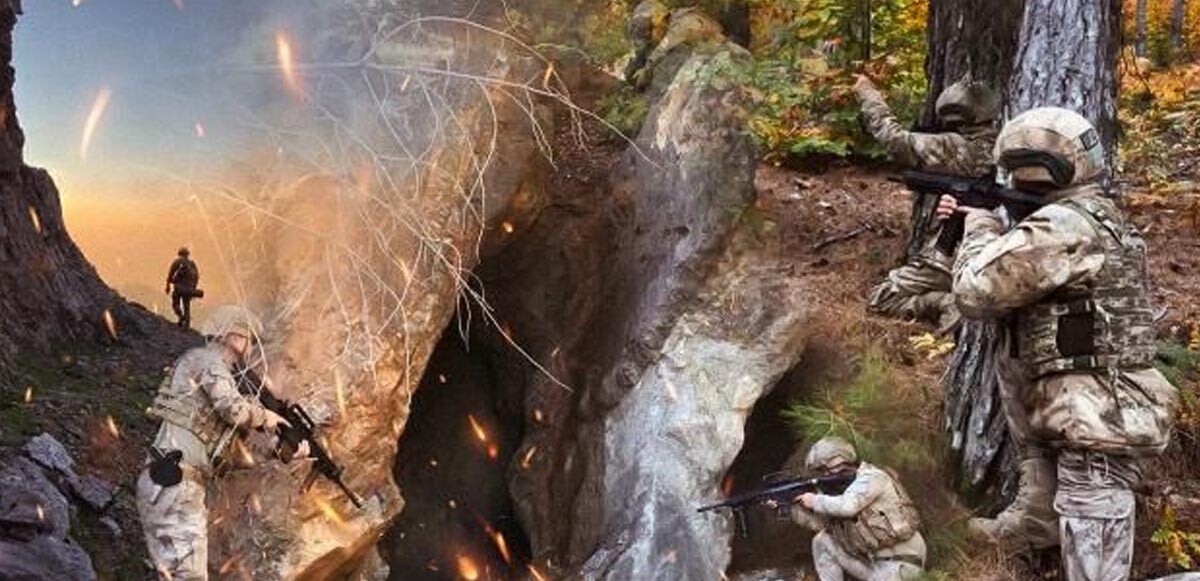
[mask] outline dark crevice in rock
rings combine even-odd
[[[515,517],[508,486],[508,473],[523,461],[516,453],[524,431],[522,408],[523,386],[518,382],[504,381],[497,355],[504,352],[506,345],[488,345],[499,336],[478,329],[464,338],[452,322],[435,349],[413,402],[409,421],[401,438],[394,475],[405,499],[405,507],[381,544],[381,553],[389,564],[391,580],[433,580],[470,578],[472,569],[482,578],[497,579],[508,578],[523,570],[530,554],[528,537]]]

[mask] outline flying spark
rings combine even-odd
[[[476,437],[481,443],[488,443],[488,436],[486,432],[474,416],[469,414],[468,417],[470,425]]]
[[[337,404],[341,415],[345,416],[347,412],[347,406],[344,382],[340,372],[335,369],[334,375],[334,379],[336,391]]]
[[[180,11],[184,11],[185,7],[184,0],[172,0],[173,5]]]
[[[28,404],[32,402],[33,398],[33,387],[31,386],[26,389],[24,396],[24,403]]]
[[[514,225],[510,222],[506,221],[502,223],[503,230],[508,234],[512,234],[515,230]]]
[[[521,465],[522,469],[527,470],[531,467],[532,460],[536,453],[538,449],[536,445],[531,447],[522,458]]]
[[[314,501],[320,511],[330,520],[339,525],[344,525],[345,521],[337,511],[323,499],[317,498]]]
[[[35,230],[38,234],[42,234],[42,227],[40,219],[36,209],[34,206],[30,205],[28,208],[29,217]]]
[[[286,86],[296,95],[302,95],[302,91],[299,78],[296,72],[292,45],[285,33],[279,32],[276,36],[276,45],[279,64]]]
[[[489,526],[485,525],[485,531],[489,536],[506,564],[512,565],[511,556],[506,540],[501,532],[493,529]]]
[[[228,559],[220,565],[219,570],[220,575],[224,576],[234,569],[237,563],[240,558],[240,555],[235,554]]]
[[[535,409],[533,413],[533,417],[535,422],[539,423],[543,422],[544,418],[543,412],[539,409]]]
[[[444,384],[448,383],[447,382],[447,377],[443,374],[439,374],[438,377],[439,383]]]
[[[73,8],[78,8],[83,2],[83,0],[71,0],[71,4]]]
[[[252,493],[249,498],[249,503],[252,510],[257,514],[261,514],[263,509],[262,510],[261,498],[256,494]]]
[[[498,457],[498,447],[494,444],[488,446],[487,453],[489,459],[495,461]]]
[[[86,121],[82,138],[80,152],[82,159],[86,159],[92,141],[96,130],[108,107],[111,99],[112,93],[110,88],[103,88],[97,95],[94,101],[90,112]]]
[[[104,323],[109,334],[115,341],[118,337],[118,329],[114,318],[110,310],[105,309],[102,316]]]
[[[200,122],[196,122],[194,126],[195,133],[198,138],[205,138],[207,133],[206,134],[206,129],[204,125]]]
[[[120,438],[120,432],[116,423],[114,419],[111,415],[107,415],[105,419],[105,424],[108,431],[114,438]]]
[[[465,555],[458,555],[457,560],[458,570],[461,577],[468,581],[476,581],[479,577],[479,570],[473,561]]]
[[[528,565],[527,568],[530,573],[535,581],[548,581],[546,577],[541,574],[533,565]]]
[[[37,517],[39,521],[45,521],[45,512],[43,506],[37,503],[36,508]]]

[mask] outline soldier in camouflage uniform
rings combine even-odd
[[[866,76],[860,76],[853,88],[861,103],[863,118],[870,134],[883,144],[893,161],[908,168],[973,178],[984,178],[993,175],[992,151],[997,133],[994,125],[999,109],[999,97],[984,84],[963,79],[943,91],[936,102],[936,113],[942,133],[922,133],[905,130],[893,115],[883,96]],[[943,330],[949,330],[958,322],[958,314],[950,294],[952,258],[935,247],[940,227],[934,216],[935,205],[917,196],[914,202],[913,235],[906,263],[890,272],[887,280],[872,290],[868,302],[868,311],[876,314],[938,322]]]
[[[241,395],[231,370],[236,366],[247,365],[263,328],[254,315],[239,307],[223,307],[214,312],[204,329],[209,341],[205,346],[192,349],[179,358],[147,413],[162,422],[153,445],[160,453],[181,452],[182,482],[166,486],[155,481],[149,466],[139,475],[136,492],[137,506],[150,556],[161,578],[166,580],[187,581],[207,579],[207,510],[205,502],[205,486],[230,437],[239,429],[261,429],[273,434],[277,427],[288,424],[282,417],[262,407],[257,400]],[[309,454],[305,444],[300,456]]]
[[[922,575],[926,556],[925,542],[919,531],[919,516],[909,496],[893,475],[885,470],[858,460],[854,447],[840,437],[826,437],[815,443],[805,457],[805,468],[812,475],[830,476],[846,472],[855,472],[855,479],[841,495],[804,494],[791,509],[792,520],[817,532],[812,543],[814,566],[821,581],[840,581],[847,576],[866,581],[898,581],[918,578]]]
[[[654,69],[663,58],[678,47],[705,43],[720,44],[725,43],[727,39],[720,24],[698,8],[684,8],[671,11],[659,0],[646,0],[636,6],[628,26],[627,35],[635,47],[635,53],[625,72],[625,79],[639,89],[649,85]]]
[[[1178,391],[1152,366],[1155,334],[1146,275],[1146,248],[1142,237],[1098,184],[1104,172],[1103,148],[1095,128],[1082,116],[1061,108],[1040,108],[1015,117],[1001,132],[996,149],[999,166],[1010,173],[1017,189],[1046,196],[1049,203],[1007,230],[1001,218],[991,212],[958,208],[953,198],[943,197],[937,212],[943,218],[958,210],[966,212],[966,233],[954,267],[954,294],[963,316],[986,319],[1010,316],[1014,365],[1025,382],[1017,392],[1026,413],[1019,421],[1030,437],[1058,451],[1052,506],[1057,513],[1065,576],[1070,581],[1111,581],[1127,579],[1132,561],[1134,488],[1140,477],[1139,459],[1160,454],[1168,442],[1178,401]]]

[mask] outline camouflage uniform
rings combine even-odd
[[[869,581],[895,581],[919,578],[922,574],[926,555],[925,541],[919,531],[919,516],[908,494],[890,473],[867,463],[859,463],[854,481],[840,496],[815,495],[812,510],[795,503],[790,511],[793,520],[818,532],[812,543],[814,563],[818,576],[822,581],[841,580],[846,576]],[[819,468],[811,459],[822,451],[821,446],[833,446],[850,454],[846,464],[853,463],[853,448],[840,438],[826,438],[815,444],[806,463],[810,469]]]
[[[855,90],[861,103],[862,113],[868,132],[884,145],[893,161],[909,168],[976,178],[985,177],[993,173],[992,151],[996,136],[993,122],[998,106],[995,97],[980,84],[963,81],[948,88],[939,99],[939,118],[944,118],[949,105],[964,105],[973,110],[972,119],[957,132],[921,133],[906,130],[897,121],[881,93],[869,84],[856,85]],[[868,311],[876,314],[939,322],[945,330],[958,321],[958,315],[950,292],[952,258],[936,248],[940,226],[934,216],[935,205],[917,196],[914,202],[913,222],[926,225],[913,231],[924,232],[923,238],[913,241],[906,264],[891,271],[886,280],[871,291],[868,302]]]
[[[684,8],[671,11],[658,0],[647,0],[636,6],[626,33],[635,46],[635,54],[625,73],[626,80],[639,88],[645,88],[649,84],[655,68],[661,60],[678,47],[705,43],[720,44],[725,43],[727,39],[720,24],[698,8]]]
[[[1132,489],[1140,477],[1138,458],[1159,454],[1167,446],[1179,397],[1174,387],[1152,366],[1154,336],[1145,271],[1145,243],[1095,181],[1104,167],[1097,132],[1081,116],[1058,108],[1034,109],[1014,119],[1001,134],[997,148],[1001,165],[1013,172],[1015,178],[1032,183],[1051,183],[1058,189],[1048,195],[1051,202],[1007,231],[1000,217],[986,212],[971,212],[966,219],[966,232],[954,270],[954,292],[962,314],[972,318],[998,318],[1012,315],[1013,324],[1007,340],[1015,343],[1014,359],[1005,362],[1007,380],[1022,383],[1008,387],[1019,395],[1023,416],[1012,416],[1017,434],[1058,450],[1053,508],[1058,514],[1064,569],[1068,581],[1105,581],[1127,579],[1132,560],[1134,495]]]
[[[221,344],[211,343],[206,346],[192,349],[179,358],[147,413],[162,422],[153,446],[160,450],[178,450],[182,452],[183,482],[165,489],[152,482],[148,468],[143,470],[137,481],[137,506],[149,553],[162,579],[187,580],[207,580],[207,511],[205,501],[205,486],[213,467],[213,462],[237,428],[262,428],[273,414],[239,392],[228,363],[223,359]],[[219,310],[213,317],[223,317]]]

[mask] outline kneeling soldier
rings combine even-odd
[[[847,576],[866,581],[888,581],[914,579],[922,576],[926,554],[926,543],[919,531],[919,516],[910,498],[894,476],[885,470],[858,460],[854,446],[841,438],[827,436],[814,444],[805,459],[805,469],[814,476],[830,476],[851,472],[856,474],[854,480],[841,495],[803,494],[792,508],[792,519],[818,532],[812,543],[814,566],[821,581],[840,581]]]

